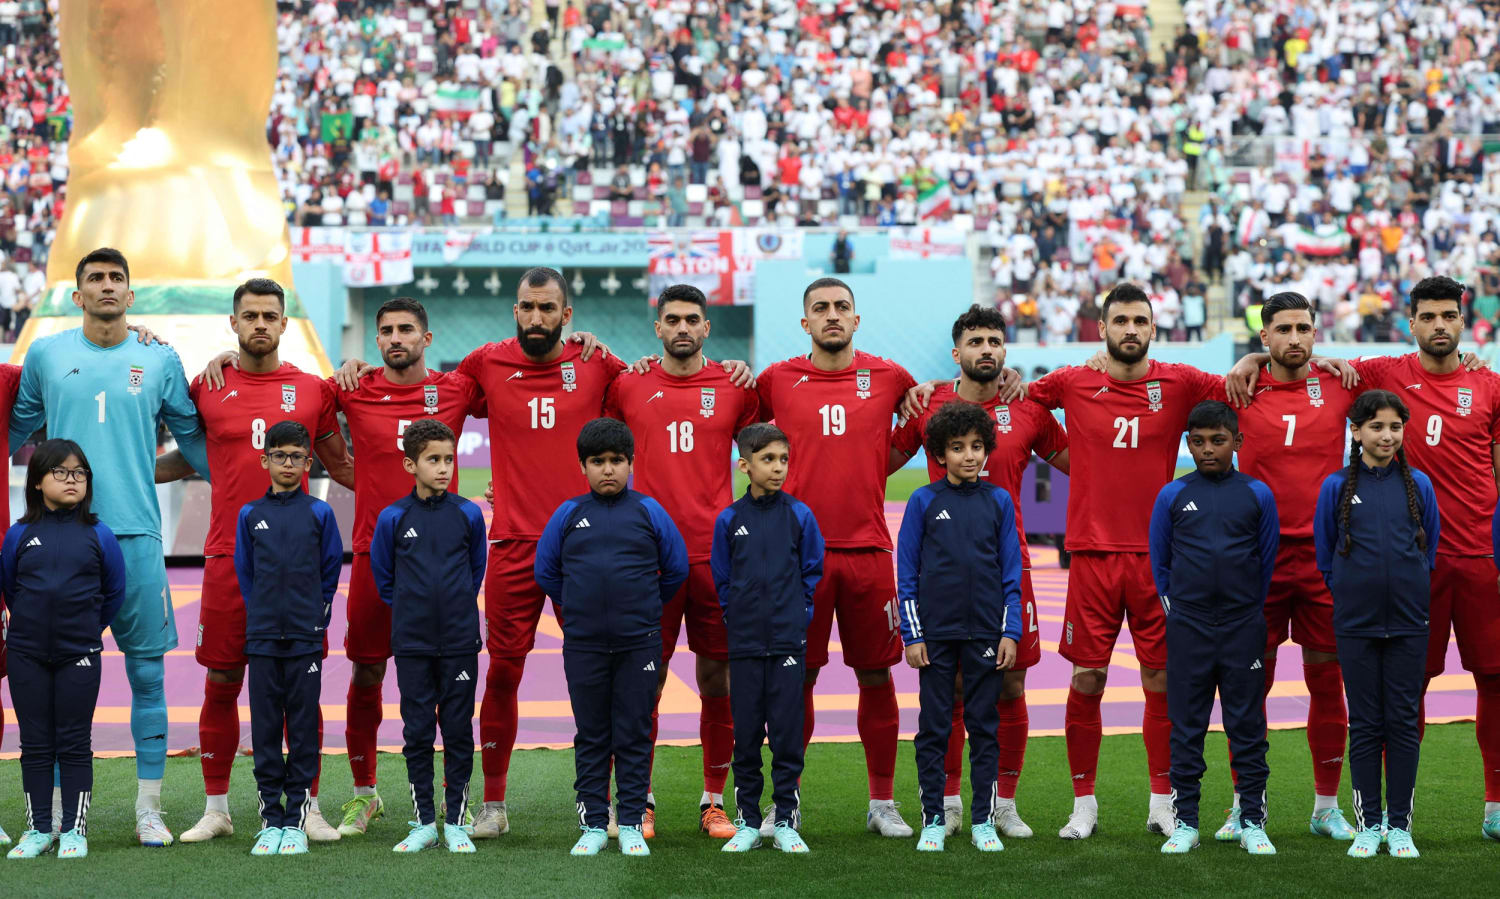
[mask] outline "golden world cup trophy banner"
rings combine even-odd
[[[75,118],[68,151],[67,203],[48,260],[49,292],[18,343],[17,358],[33,338],[76,326],[79,312],[71,298],[76,261],[96,247],[115,247],[129,259],[135,299],[129,318],[151,327],[177,346],[190,373],[213,352],[234,346],[227,324],[233,287],[250,277],[272,277],[287,290],[289,324],[281,356],[310,371],[329,371],[326,355],[293,289],[287,224],[265,129],[278,65],[275,0],[62,0],[58,14],[61,54]]]

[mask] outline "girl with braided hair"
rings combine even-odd
[[[1351,453],[1348,467],[1330,474],[1321,485],[1314,520],[1317,563],[1333,598],[1333,623],[1349,711],[1349,763],[1358,833],[1347,854],[1359,858],[1372,857],[1384,842],[1393,858],[1418,858],[1411,836],[1411,814],[1419,751],[1419,705],[1423,688],[1430,594],[1430,577],[1440,533],[1436,499],[1428,475],[1408,465],[1401,442],[1409,411],[1394,393],[1374,389],[1361,395],[1350,408]],[[1382,824],[1382,760],[1384,769],[1386,824]]]

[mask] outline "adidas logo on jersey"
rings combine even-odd
[[[1362,501],[1359,496],[1355,494],[1352,499],[1351,504],[1362,504]]]
[[[317,662],[313,662],[310,666],[306,673],[310,674],[319,672],[319,668]]]
[[[575,525],[575,529],[580,528],[586,528],[591,527],[587,518],[583,518]]]
[[[792,657],[787,657],[787,659],[783,662],[781,667],[795,667],[797,664],[796,660]]]
[[[934,517],[934,521],[951,520],[951,517],[947,510],[943,510],[937,515]]]
[[[38,546],[38,547],[43,545],[39,538],[34,536],[26,545],[27,547]]]
[[[414,527],[409,529],[402,537],[408,539],[419,537],[418,533]]]
[[[734,534],[734,536],[748,536],[750,533],[746,527],[742,525],[737,530]]]
[[[986,647],[986,649],[982,655],[983,658],[993,658],[996,653],[994,647]]]
[[[1181,511],[1187,512],[1188,511],[1197,511],[1199,510],[1195,502],[1191,501],[1183,507],[1182,507]]]
[[[455,677],[455,681],[462,682],[466,682],[472,680],[472,679],[466,670],[460,672],[460,674]]]
[[[86,656],[79,659],[75,666],[79,667],[92,667],[92,663],[89,657]]]
[[[651,661],[641,670],[646,671],[651,671],[653,672],[657,670],[656,661]]]
[[[254,530],[268,530],[269,527],[265,520],[261,520],[255,525]]]
[[[1254,661],[1249,670],[1262,670],[1263,666],[1261,660],[1257,659],[1258,660]]]

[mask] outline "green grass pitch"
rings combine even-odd
[[[698,749],[664,747],[657,752],[658,833],[650,859],[626,859],[612,845],[597,859],[573,859],[566,854],[577,834],[570,752],[541,750],[517,752],[510,774],[511,834],[479,843],[476,856],[454,857],[439,848],[415,857],[395,857],[390,848],[404,835],[409,806],[403,763],[398,755],[381,755],[379,775],[389,810],[366,837],[313,846],[307,857],[254,859],[248,855],[257,824],[250,758],[236,760],[231,801],[238,832],[213,843],[148,850],[135,845],[133,833],[134,768],[131,759],[100,760],[90,818],[90,858],[64,863],[50,855],[31,861],[0,860],[0,895],[10,897],[95,895],[210,896],[380,895],[385,896],[666,896],[1109,895],[1492,895],[1500,865],[1500,845],[1480,836],[1480,771],[1471,723],[1429,727],[1424,747],[1414,824],[1421,860],[1348,859],[1343,845],[1308,834],[1312,787],[1304,731],[1273,731],[1269,832],[1281,853],[1273,858],[1251,858],[1234,846],[1207,843],[1187,857],[1164,858],[1157,852],[1162,839],[1146,832],[1144,751],[1139,736],[1105,737],[1099,781],[1101,832],[1080,844],[1055,837],[1071,806],[1063,740],[1057,737],[1032,739],[1017,801],[1036,838],[1008,841],[1004,853],[983,857],[960,834],[942,855],[917,854],[914,840],[886,840],[864,830],[866,798],[862,752],[856,744],[814,744],[802,784],[808,857],[789,857],[768,848],[735,858],[696,830],[701,777]],[[163,800],[169,825],[177,833],[194,823],[203,806],[197,760],[170,759]],[[1222,737],[1211,736],[1203,822],[1209,838],[1230,790]],[[16,763],[0,765],[0,820],[15,838],[22,813]],[[352,792],[349,771],[341,756],[328,756],[321,785],[329,818]],[[902,743],[896,786],[908,822],[918,821],[912,744]],[[1350,814],[1346,774],[1342,807]]]

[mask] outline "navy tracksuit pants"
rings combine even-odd
[[[322,653],[314,653],[286,657],[249,654],[247,668],[254,770],[259,796],[260,813],[264,827],[304,828],[307,796],[320,767],[318,729],[320,709]],[[283,756],[283,736],[287,753]]]
[[[1239,793],[1242,825],[1264,826],[1265,814],[1265,790],[1268,778],[1266,723],[1264,707],[1264,656],[1267,628],[1263,612],[1257,608],[1253,613],[1234,620],[1215,622],[1200,621],[1178,612],[1169,613],[1166,620],[1168,704],[1171,727],[1171,780],[1177,820],[1197,829],[1199,822],[1200,781],[1205,770],[1203,746],[1217,692]]]
[[[612,653],[564,648],[562,655],[575,726],[575,788],[581,826],[603,829],[608,823],[610,765],[613,760],[620,826],[637,826],[642,822],[649,790],[651,761],[651,714],[655,705],[661,650],[659,639],[650,646]]]
[[[943,802],[946,782],[945,758],[951,730],[956,676],[962,673],[964,721],[968,736],[971,774],[971,822],[978,826],[989,819],[995,799],[995,786],[998,767],[998,702],[1004,672],[995,669],[998,640],[941,641],[926,640],[929,665],[919,670],[920,705],[917,732],[914,743],[924,824],[944,822]]]
[[[403,749],[417,822],[424,825],[435,824],[434,791],[434,742],[439,726],[443,737],[446,811],[445,824],[462,825],[467,808],[469,783],[472,775],[474,749],[473,722],[478,666],[477,653],[458,656],[397,656],[395,660],[403,731]]]
[[[31,830],[50,833],[55,765],[59,776],[62,795],[62,833],[75,829],[81,834],[86,834],[86,817],[91,798],[93,774],[92,767],[91,728],[100,685],[101,661],[99,652],[56,664],[41,662],[14,651],[9,654],[9,673],[13,706],[20,733],[22,779]]]
[[[1357,829],[1379,827],[1382,811],[1382,758],[1385,778],[1385,807],[1390,827],[1409,831],[1420,749],[1419,724],[1425,672],[1427,635],[1370,638],[1348,637],[1336,636],[1339,662],[1344,679],[1349,721],[1349,766]]]
[[[764,819],[759,805],[764,785],[761,746],[769,738],[772,755],[772,795],[775,808],[773,821],[797,828],[800,824],[799,782],[804,762],[804,683],[806,672],[802,653],[760,657],[730,659],[731,703],[735,741],[733,765],[736,809],[747,826],[758,829]]]

